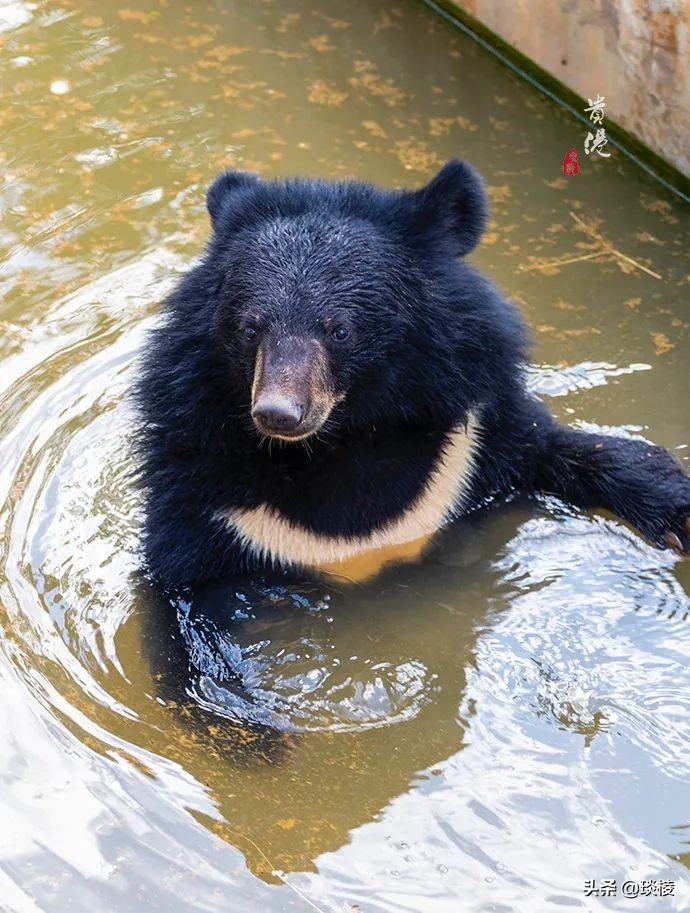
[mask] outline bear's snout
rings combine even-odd
[[[267,394],[261,396],[252,409],[252,417],[259,428],[265,433],[272,434],[291,433],[297,430],[304,416],[305,410],[304,405],[296,402],[288,397]]]
[[[318,431],[327,419],[335,403],[331,388],[327,356],[318,340],[294,336],[282,336],[278,338],[267,337],[258,347],[254,368],[251,415],[257,429],[261,434],[286,439],[301,439]]]

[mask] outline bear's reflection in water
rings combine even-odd
[[[173,603],[141,581],[137,617],[143,626],[145,656],[156,681],[157,700],[166,702],[166,756],[174,758],[210,790],[222,821],[200,816],[211,829],[243,850],[253,871],[269,880],[271,869],[309,870],[318,855],[346,843],[349,831],[374,818],[393,799],[462,747],[463,722],[458,713],[477,637],[491,625],[493,592],[497,608],[504,585],[492,567],[501,546],[515,532],[520,506],[499,512],[488,525],[480,515],[443,531],[418,561],[390,567],[365,583],[348,585],[333,578],[310,581],[278,575],[273,580],[225,582]]]

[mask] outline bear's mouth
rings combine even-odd
[[[336,401],[329,401],[324,397],[318,397],[321,401],[312,405],[305,415],[303,406],[284,397],[263,397],[258,398],[252,409],[252,419],[255,427],[261,437],[289,441],[300,441],[317,434],[324,427]]]

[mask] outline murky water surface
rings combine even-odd
[[[568,421],[644,434],[689,459],[688,210],[621,157],[583,161],[579,177],[563,178],[559,166],[568,147],[582,148],[583,128],[521,83],[420,3],[317,0],[113,3],[8,0],[0,5],[2,104],[0,456],[2,519],[0,574],[0,908],[5,911],[399,911],[684,910],[690,903],[690,564],[652,549],[611,517],[582,515],[556,501],[519,502],[477,517],[442,536],[423,559],[360,585],[248,582],[241,590],[219,587],[177,610],[151,593],[137,576],[137,499],[130,483],[132,424],[127,398],[135,356],[163,293],[198,254],[205,238],[204,187],[221,167],[237,166],[271,174],[353,175],[393,185],[420,185],[449,156],[461,154],[483,169],[493,200],[493,223],[475,259],[523,308],[536,336],[533,384]],[[623,880],[674,881],[672,897],[621,898]],[[584,897],[585,879],[617,878],[617,897]],[[249,725],[274,725],[274,736]]]

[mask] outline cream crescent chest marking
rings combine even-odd
[[[422,491],[400,516],[362,536],[326,536],[297,525],[274,508],[264,504],[252,509],[231,509],[218,512],[216,516],[234,532],[242,544],[255,556],[283,563],[311,566],[342,561],[368,550],[406,543],[435,532],[447,522],[461,505],[469,487],[480,431],[476,412],[471,412],[466,426],[457,426],[448,433],[446,442]]]

